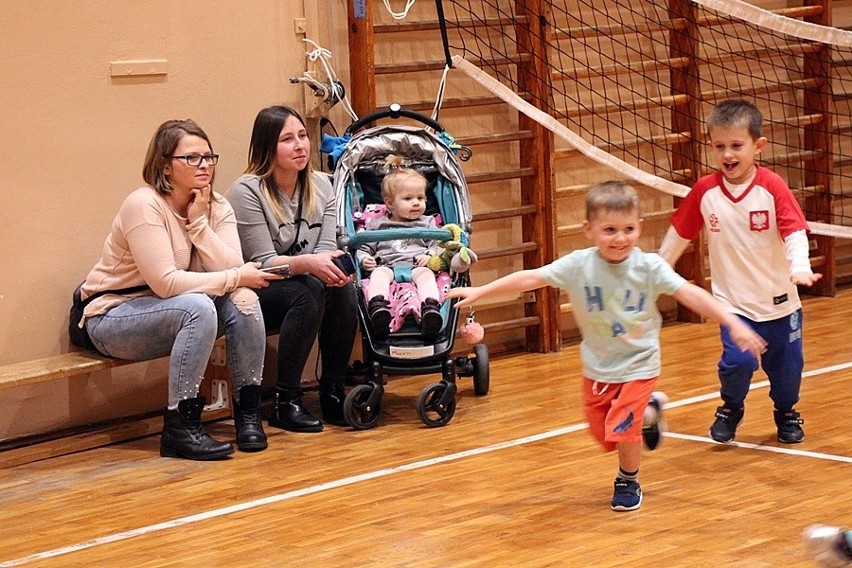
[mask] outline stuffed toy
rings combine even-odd
[[[470,312],[467,317],[466,322],[458,330],[459,335],[464,341],[470,345],[473,345],[482,341],[484,334],[484,329],[481,324],[475,321],[473,312]]]
[[[440,255],[431,257],[426,265],[435,272],[446,270],[458,273],[466,272],[472,264],[477,261],[477,256],[472,250],[468,248],[469,240],[467,233],[455,224],[446,224],[441,228],[452,232],[452,239],[439,243],[443,250]]]

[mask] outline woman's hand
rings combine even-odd
[[[192,189],[189,203],[187,211],[187,219],[190,224],[200,217],[208,214],[210,207],[210,200],[212,189],[209,184],[203,187]]]
[[[258,268],[262,265],[258,262],[248,262],[238,268],[239,274],[238,285],[250,288],[261,288],[268,287],[270,281],[279,280],[283,279],[283,276],[262,271]]]
[[[341,251],[327,252],[316,253],[309,255],[300,255],[298,258],[305,263],[307,272],[322,280],[327,286],[334,287],[340,287],[349,284],[351,280],[350,277],[343,272],[332,262],[332,258],[345,254],[342,250]]]

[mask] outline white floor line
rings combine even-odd
[[[719,445],[735,446],[742,448],[796,456],[803,457],[848,463],[852,463],[852,457],[800,450],[792,448],[771,446],[742,442],[732,441],[724,444],[720,444],[708,437],[697,436],[670,432],[665,432],[665,437]]]
[[[488,453],[573,433],[588,428],[585,422],[542,433],[439,457],[366,473],[226,507],[93,539],[80,543],[50,550],[11,560],[0,562],[0,568],[20,566],[44,559],[51,558],[103,545],[227,515],[234,513],[354,484],[365,481]],[[852,458],[828,454],[729,441],[728,445],[751,449],[829,460],[852,463]],[[668,403],[665,408],[673,408],[718,398],[718,392],[702,395]],[[805,372],[803,378],[845,369],[852,368],[851,362]],[[667,437],[707,443],[717,443],[709,438],[666,432]],[[769,386],[768,380],[751,384],[750,390]]]

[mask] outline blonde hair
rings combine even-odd
[[[590,188],[586,195],[586,220],[591,221],[601,212],[634,212],[639,213],[640,203],[638,195],[635,189],[626,183],[619,181],[607,181],[596,184]]]
[[[424,175],[413,169],[404,167],[404,158],[390,153],[385,160],[385,167],[388,172],[382,180],[381,189],[382,198],[386,204],[393,201],[397,190],[403,182],[410,181],[423,184],[424,192],[429,183]]]

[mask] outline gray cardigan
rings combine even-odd
[[[226,196],[233,208],[237,221],[243,256],[246,261],[261,262],[263,267],[269,266],[273,258],[279,255],[291,256],[336,250],[336,201],[332,186],[325,174],[313,172],[312,184],[317,206],[315,211],[302,211],[301,219],[297,219],[302,188],[297,188],[292,200],[283,195],[282,204],[288,220],[281,224],[261,191],[261,179],[257,176],[247,174],[240,177],[233,183]],[[298,242],[294,243],[298,228]]]

